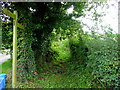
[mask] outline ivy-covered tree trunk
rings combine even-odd
[[[25,80],[27,76],[31,75],[34,76],[37,70],[40,66],[42,60],[43,64],[47,59],[48,58],[47,55],[50,56],[49,53],[49,49],[50,45],[49,40],[49,36],[54,28],[62,27],[58,25],[64,21],[65,22],[67,21],[65,20],[71,19],[72,16],[76,16],[74,17],[80,16],[75,14],[71,15],[67,15],[66,13],[66,9],[67,9],[72,5],[81,6],[81,8],[78,12],[82,12],[82,8],[84,8],[85,3],[77,3],[79,4],[73,3],[69,3],[63,4],[60,2],[56,3],[58,2],[52,3],[54,2],[31,2],[13,2],[15,3],[10,3],[10,5],[9,6],[6,2],[5,5],[5,7],[9,10],[13,12],[15,10],[19,11],[18,12],[18,22],[25,26],[25,30],[18,30],[18,59],[17,63],[18,69],[18,76],[20,79],[21,80]],[[74,10],[78,11],[77,9]]]
[[[25,30],[21,31],[23,30],[19,30],[19,37],[21,38],[18,38],[19,43],[18,48],[18,60],[17,64],[18,70],[18,77],[20,78],[20,82],[22,80],[23,81],[27,79],[25,78],[28,78],[30,76],[34,76],[36,72],[36,66],[35,62],[34,53],[31,46],[34,39],[32,35],[33,34],[32,30],[28,30],[31,28],[25,28]]]

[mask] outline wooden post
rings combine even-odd
[[[17,72],[16,74],[17,70],[17,64],[16,66],[17,62],[17,18],[18,16],[17,11],[14,11],[14,14],[16,18],[14,19],[13,20],[13,56],[12,69],[12,88],[15,88],[16,86],[16,80],[17,82],[16,77]]]
[[[3,10],[3,14],[4,13],[12,18],[13,18],[13,53],[12,57],[13,55],[12,69],[12,88],[16,88],[16,84],[17,80],[16,76],[17,72],[17,27],[24,30],[24,26],[19,23],[18,22],[17,20],[18,16],[17,11],[14,11],[14,13],[11,12],[5,8],[1,9]]]

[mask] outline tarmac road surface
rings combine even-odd
[[[1,64],[9,59],[10,59],[10,54],[6,55],[6,53],[2,53],[4,54],[0,53],[0,64]]]

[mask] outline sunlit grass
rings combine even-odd
[[[0,74],[5,73],[5,74],[9,74],[12,70],[12,60],[10,58],[9,60],[5,62],[2,64],[0,64],[1,70]]]
[[[12,59],[10,59],[5,62],[1,64],[0,63],[1,70],[0,74],[7,74],[6,83],[6,88],[9,87],[7,88],[12,88],[12,83],[11,85],[12,81],[11,83],[12,79],[12,74],[11,76],[12,68]]]

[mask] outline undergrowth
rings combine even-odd
[[[89,72],[89,68],[85,68],[83,65],[79,65],[79,63],[77,62],[73,64],[72,63],[68,63],[63,65],[64,67],[59,66],[55,66],[49,67],[49,70],[45,71],[43,70],[40,75],[37,75],[37,76],[33,78],[32,76],[29,76],[26,82],[22,83],[21,82],[17,82],[16,88],[84,88],[101,87],[101,85],[96,81],[94,81],[94,77],[93,77],[92,73]],[[9,60],[4,63],[3,62],[3,67],[4,69],[2,70],[6,70],[3,72],[8,74],[7,75],[6,88],[10,88],[12,87],[12,83],[11,66],[11,60]],[[7,65],[9,67],[4,67]]]
[[[96,87],[97,88],[102,86],[98,83],[100,82],[94,81],[94,77],[93,77],[92,73],[89,72],[89,68],[85,68],[83,65],[73,64],[70,63],[65,65],[67,67],[60,67],[58,66],[50,67],[48,71],[45,72],[44,70],[40,75],[37,76],[39,77],[32,78],[31,76],[31,78],[27,80],[28,81],[17,86],[20,88],[90,88],[94,87],[94,88]]]

